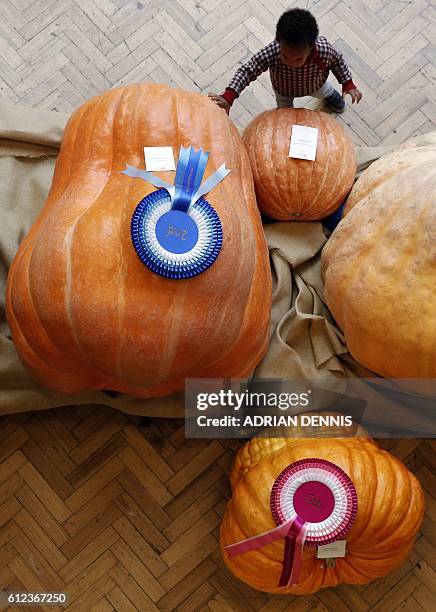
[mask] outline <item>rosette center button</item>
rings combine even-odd
[[[293,499],[293,505],[298,516],[306,522],[315,523],[321,522],[328,518],[333,512],[335,505],[334,495],[328,486],[321,482],[317,481],[310,481],[304,483],[295,491]]]
[[[180,254],[189,252],[194,248],[198,241],[199,234],[196,222],[186,213],[173,209],[161,216],[158,220],[156,226],[156,237],[160,245],[166,250],[172,253]]]

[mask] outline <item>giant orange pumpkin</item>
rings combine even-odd
[[[352,187],[356,171],[356,164],[353,143],[348,135],[336,120],[325,113],[299,108],[283,108],[263,112],[248,125],[243,135],[244,143],[248,151],[252,167],[258,205],[262,213],[276,220],[309,221],[322,219],[335,211],[344,200]],[[318,141],[315,161],[291,158],[289,153],[292,125],[302,125],[318,129]]]
[[[361,175],[352,191],[345,207],[345,216],[323,250],[322,259],[326,302],[335,319],[344,333],[348,349],[356,360],[371,370],[383,376],[397,379],[436,378],[436,173],[436,145],[421,148],[406,148],[378,160]],[[421,384],[410,381],[418,391],[423,390]]]
[[[50,191],[45,206],[18,251],[9,274],[7,290],[7,316],[19,356],[40,383],[59,392],[76,392],[92,389],[112,389],[143,397],[167,394],[183,387],[185,377],[236,377],[248,374],[261,359],[267,347],[271,298],[271,283],[267,247],[256,202],[249,160],[237,130],[227,116],[206,97],[157,84],[143,84],[110,90],[88,101],[72,115],[66,128]],[[223,244],[217,260],[203,274],[184,280],[171,280],[155,274],[139,260],[130,239],[130,223],[133,211],[144,196],[156,189],[148,183],[120,173],[127,165],[144,168],[143,146],[173,146],[176,158],[181,144],[210,152],[205,179],[223,163],[232,171],[207,197],[222,221]],[[159,176],[172,185],[175,174],[163,171]]]
[[[236,576],[258,590],[274,593],[310,594],[326,587],[333,587],[341,583],[364,584],[387,574],[406,560],[413,546],[424,512],[424,496],[420,484],[401,462],[377,446],[372,440],[363,438],[287,439],[264,439],[253,439],[238,451],[231,472],[232,497],[228,504],[221,528],[221,548],[226,564]],[[275,527],[270,505],[270,495],[273,484],[281,472],[291,464],[308,458],[316,458],[334,463],[350,477],[356,489],[358,504],[354,522],[346,537],[346,556],[335,560],[334,567],[326,567],[326,560],[316,558],[316,547],[304,546],[301,574],[297,585],[292,587],[278,587],[284,552],[283,538],[261,548],[230,558],[225,547],[239,541],[259,534]]]

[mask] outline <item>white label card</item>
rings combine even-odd
[[[146,171],[175,170],[175,164],[173,150],[172,146],[164,146],[162,147],[144,147],[144,154]]]
[[[289,152],[289,157],[314,161],[316,157],[316,153],[318,136],[318,130],[319,129],[300,125],[293,125]]]
[[[317,558],[325,559],[332,558],[345,557],[346,553],[346,540],[339,540],[332,543],[320,546],[318,546],[317,551]]]

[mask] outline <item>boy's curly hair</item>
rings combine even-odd
[[[319,32],[317,23],[315,17],[308,11],[304,9],[295,8],[287,11],[282,14],[278,21],[276,29],[276,41],[282,41],[292,47],[300,47],[314,44]]]

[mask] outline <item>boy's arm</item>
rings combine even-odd
[[[340,51],[339,51],[324,38],[320,41],[321,53],[325,53],[327,57],[327,64],[339,82],[342,86],[342,95],[350,94],[353,103],[356,102],[358,103],[362,97],[362,94],[353,81],[351,72]]]
[[[331,46],[330,63],[330,68],[334,75],[342,86],[343,92],[348,91],[352,89],[357,89],[356,85],[353,82],[352,78],[352,74],[342,55],[338,50]]]
[[[225,91],[222,95],[231,106],[234,100],[238,97],[246,87],[260,75],[268,69],[277,55],[277,43],[273,42],[268,45],[251,57],[249,61],[239,67],[235,74],[229,83]]]

